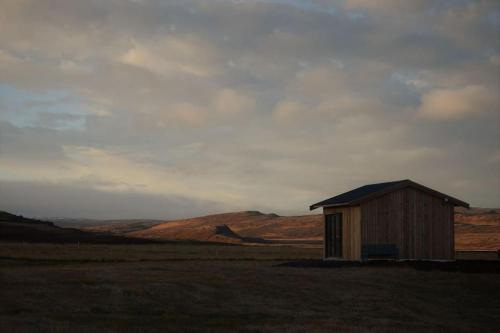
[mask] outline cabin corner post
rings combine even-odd
[[[451,222],[450,231],[451,236],[450,237],[451,256],[451,260],[456,260],[455,241],[455,220],[454,207],[453,204],[450,208],[450,218]]]
[[[327,230],[326,219],[326,215],[325,208],[323,208],[323,214],[322,218],[323,228],[323,241],[322,245],[323,255],[323,259],[324,261],[327,257]]]
[[[354,220],[354,236],[355,241],[353,245],[355,256],[354,254],[353,260],[358,261],[362,261],[362,244],[363,240],[362,235],[362,230],[363,227],[362,222],[362,215],[361,206],[357,206],[353,207],[355,219]]]

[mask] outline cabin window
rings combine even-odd
[[[336,213],[332,214],[325,215],[325,257],[342,257],[342,213]]]

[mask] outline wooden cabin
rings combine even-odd
[[[310,206],[310,210],[322,207],[324,216],[324,259],[332,259],[358,261],[373,259],[432,260],[454,260],[455,256],[454,241],[454,206],[470,207],[467,203],[409,180],[397,181],[366,185],[338,195]]]

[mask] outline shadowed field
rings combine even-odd
[[[316,248],[301,248],[276,246],[270,247],[260,246],[250,247],[252,246],[218,245],[188,244],[184,243],[176,244],[150,244],[116,245],[75,243],[69,244],[25,243],[0,242],[0,258],[33,261],[42,260],[46,261],[69,262],[73,261],[106,262],[184,260],[214,260],[218,259],[231,260],[284,260],[317,259],[322,257],[322,249]]]
[[[68,331],[77,332],[116,331],[256,331],[292,332],[331,331],[423,331],[494,332],[500,325],[500,280],[498,273],[467,273],[430,267],[422,271],[409,265],[326,266],[294,263],[315,263],[320,254],[318,249],[279,247],[258,247],[160,244],[142,245],[68,245],[0,243],[0,280],[1,286],[0,331]]]
[[[219,214],[204,216],[188,219],[169,221],[141,221],[137,220],[129,221],[81,221],[79,225],[74,221],[58,220],[57,224],[63,226],[74,226],[88,232],[106,233],[117,236],[125,236],[144,239],[165,241],[180,240],[244,244],[254,243],[283,244],[309,246],[321,246],[323,231],[323,216],[319,214],[299,216],[279,216],[275,214],[265,214],[254,211]],[[455,208],[455,243],[456,249],[461,251],[482,250],[497,251],[500,247],[500,209],[478,208],[465,209],[461,208]],[[216,232],[221,228],[225,228],[228,232]]]
[[[58,219],[54,223],[28,219],[4,212],[0,212],[0,240],[60,243],[75,243],[79,241],[89,243],[128,244],[178,242],[195,242],[229,244],[266,245],[292,245],[296,247],[322,247],[323,215],[292,216],[288,217],[251,211],[211,215],[189,219],[163,222],[152,220],[106,220],[102,221],[90,220]],[[455,248],[459,251],[496,251],[500,249],[500,210],[483,208],[457,209],[455,213]]]
[[[500,250],[500,209],[473,208],[471,209],[456,209],[455,218],[455,246],[457,250]]]

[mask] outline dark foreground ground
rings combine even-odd
[[[67,245],[0,243],[0,332],[44,331],[57,332],[74,332],[225,331],[320,332],[343,331],[377,331],[390,332],[413,331],[495,332],[500,326],[500,278],[497,262],[450,265],[382,264],[356,265],[323,264],[313,259],[321,256],[318,249],[191,245]]]

